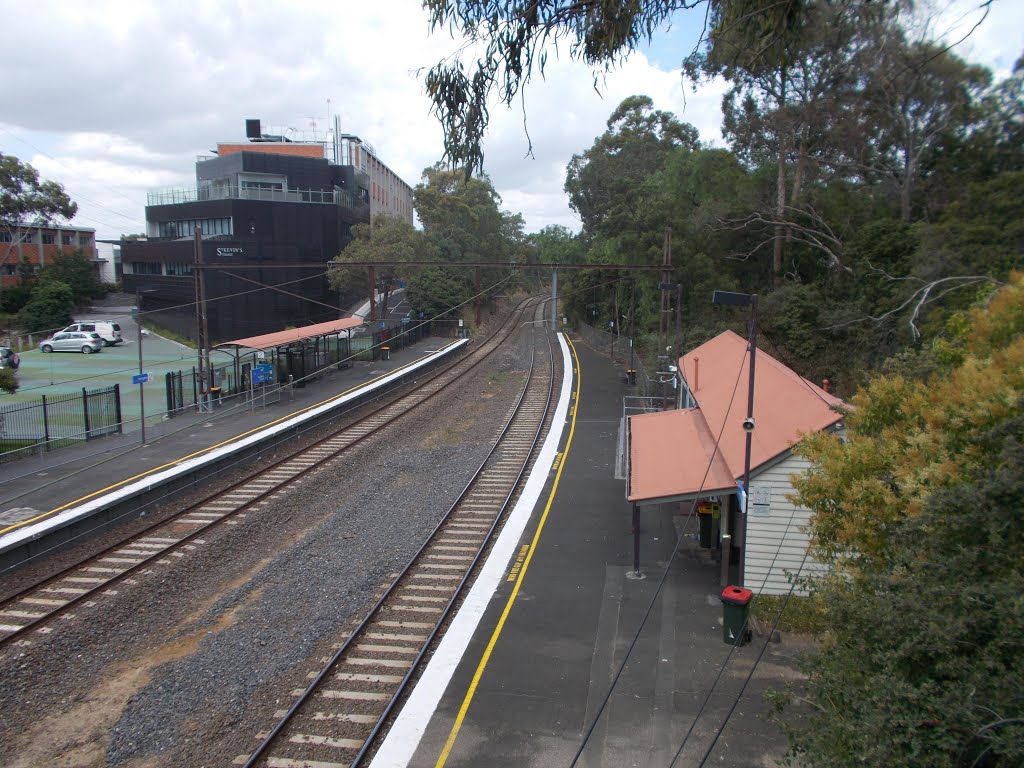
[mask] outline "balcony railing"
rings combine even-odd
[[[353,194],[345,190],[287,190],[265,189],[232,185],[218,185],[200,188],[173,188],[150,191],[147,195],[147,206],[154,206],[227,199],[235,199],[298,203],[331,204],[347,208],[357,208],[361,204]]]

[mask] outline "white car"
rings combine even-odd
[[[64,351],[88,354],[101,351],[105,345],[103,338],[97,332],[69,332],[61,331],[40,343],[40,350],[45,353]]]
[[[94,322],[77,322],[64,328],[61,332],[73,332],[96,333],[101,337],[107,346],[113,346],[124,342],[119,324],[103,321],[96,321]]]

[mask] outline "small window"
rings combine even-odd
[[[55,235],[51,234],[45,234],[45,232],[42,236],[42,243],[45,245],[51,245],[55,244]]]
[[[66,233],[62,235],[62,245],[74,245],[74,240],[73,235]]]
[[[0,242],[4,243],[8,243],[12,242],[12,237],[11,232],[5,231],[0,233]]]

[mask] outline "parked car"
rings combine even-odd
[[[80,352],[87,354],[101,351],[105,345],[104,339],[97,332],[67,332],[61,331],[40,343],[40,350],[45,353],[59,351]]]
[[[94,322],[81,322],[75,323],[64,328],[61,332],[76,332],[95,333],[99,334],[107,346],[113,346],[124,342],[119,323],[114,323],[103,321],[96,321]]]
[[[6,368],[8,367],[15,370],[20,366],[20,356],[9,347],[4,346],[0,346],[0,368]]]

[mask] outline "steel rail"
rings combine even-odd
[[[510,430],[525,401],[533,379],[535,350],[533,350],[529,375],[512,412],[487,456],[452,505],[409,561],[363,618],[244,763],[243,768],[254,768],[272,745],[289,725],[356,642],[362,638],[387,603],[396,593],[440,532],[444,529],[496,454],[503,447],[502,440]],[[537,444],[549,422],[554,382],[554,358],[550,338],[546,336],[548,343],[548,383],[543,413],[534,432],[529,450],[476,553],[412,662],[349,766],[355,768],[361,764],[406,690],[477,569],[478,564],[489,546],[510,502],[518,493],[521,480],[535,458]]]
[[[50,606],[37,617],[0,638],[0,649],[65,613],[89,599],[160,561],[169,554],[188,545],[238,515],[335,459],[342,453],[383,430],[440,394],[449,386],[466,376],[499,348],[502,342],[514,333],[525,309],[545,305],[547,298],[531,304],[529,299],[522,303],[487,341],[469,355],[435,372],[424,385],[376,409],[331,435],[304,447],[251,475],[238,481],[171,516],[153,524],[125,539],[31,586],[27,587],[0,601],[0,616],[25,599],[44,593],[46,589],[80,573],[109,557],[116,555],[161,531],[180,524],[182,519],[251,484],[257,479],[301,458],[349,431],[353,431],[390,409],[400,409],[397,413],[272,487],[252,496],[235,508],[184,535],[173,535],[174,541],[97,584],[57,605]],[[446,382],[441,379],[460,364],[464,367]],[[477,360],[465,365],[475,355]],[[435,387],[424,396],[423,391]]]

